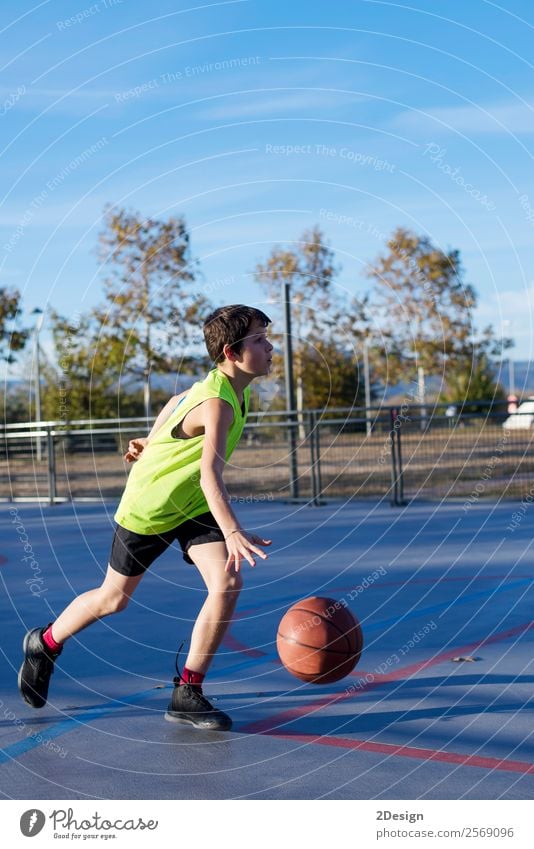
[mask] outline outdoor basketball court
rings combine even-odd
[[[207,680],[206,694],[235,719],[231,733],[205,733],[163,720],[170,695],[176,649],[189,633],[204,594],[199,576],[173,548],[155,563],[126,611],[91,626],[68,643],[52,676],[49,705],[36,712],[20,701],[16,685],[25,630],[51,621],[73,596],[100,583],[110,547],[114,505],[3,505],[2,596],[3,648],[0,699],[0,789],[6,799],[534,799],[534,676],[531,518],[527,510],[511,530],[517,502],[469,504],[460,501],[446,504],[418,503],[395,509],[384,503],[359,502],[314,508],[277,503],[237,506],[245,527],[273,538],[272,555],[253,570],[245,564],[246,586],[239,601],[238,616]],[[291,604],[312,594],[343,599],[362,622],[365,644],[362,658],[352,675],[335,685],[315,686],[294,680],[277,661],[276,624]]]

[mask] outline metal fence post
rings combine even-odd
[[[402,423],[400,418],[397,417],[396,437],[397,453],[398,484],[397,487],[397,506],[404,506],[406,502],[404,500],[404,488],[403,471],[402,454],[401,431],[401,427]]]
[[[391,496],[391,506],[402,506],[405,504],[403,492],[403,473],[402,462],[401,439],[400,431],[401,427],[401,420],[399,417],[397,408],[394,407],[390,409],[390,417],[391,429],[390,433],[391,443],[391,456],[392,460],[391,471],[392,475]]]
[[[397,412],[396,408],[390,408],[390,423],[391,427],[390,431],[391,451],[391,493],[390,502],[391,506],[397,506],[397,481],[398,479],[397,470],[396,442],[395,437],[395,424]]]
[[[288,412],[288,449],[289,455],[288,459],[289,463],[289,485],[291,498],[297,499],[299,495],[298,464],[297,449],[297,437],[298,421],[295,413]]]
[[[317,492],[316,473],[315,469],[316,465],[315,446],[313,433],[314,427],[314,414],[312,410],[307,413],[307,437],[309,441],[310,455],[310,467],[311,489],[311,503],[315,505],[317,500]]]
[[[321,481],[320,470],[320,449],[318,437],[318,432],[317,417],[315,411],[308,411],[308,437],[310,441],[310,457],[311,463],[310,467],[311,477],[311,486],[312,492],[311,503],[315,506],[320,506]]]
[[[316,466],[316,482],[318,498],[320,498],[322,491],[321,466],[321,454],[319,421],[315,416],[314,435],[315,446]],[[321,503],[318,499],[317,506],[320,506]]]
[[[56,495],[56,473],[55,450],[53,433],[51,427],[46,427],[47,443],[48,475],[48,494],[49,504],[52,505],[55,503]]]
[[[299,480],[297,444],[297,436],[298,422],[296,413],[287,412],[287,434],[288,466],[289,492],[291,498],[299,498]]]

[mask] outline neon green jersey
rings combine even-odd
[[[234,417],[227,436],[226,461],[230,457],[241,436],[247,418],[250,394],[250,386],[244,390],[244,410],[242,410],[234,390],[226,375],[217,368],[211,371],[203,381],[195,383],[170,417],[151,439],[130,472],[126,487],[114,518],[118,524],[131,531],[144,535],[161,533],[171,530],[187,520],[208,511],[209,507],[200,486],[200,466],[205,435],[188,438],[177,438],[173,436],[173,431],[191,409],[210,398],[220,398],[232,405]]]

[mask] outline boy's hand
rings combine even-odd
[[[228,552],[228,557],[225,566],[225,571],[230,572],[233,565],[237,573],[240,570],[241,560],[247,560],[253,568],[255,565],[254,553],[265,560],[267,556],[259,546],[262,545],[267,546],[271,545],[272,540],[267,540],[241,530],[237,530],[228,535],[225,540]]]
[[[138,459],[145,447],[149,439],[144,437],[134,438],[135,439],[130,440],[127,451],[124,456],[125,460],[130,463]]]

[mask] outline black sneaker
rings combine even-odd
[[[229,731],[232,726],[232,720],[227,714],[215,708],[207,699],[198,685],[179,684],[180,678],[174,678],[175,686],[169,706],[165,715],[165,719],[173,722],[189,724],[204,730],[223,731]]]
[[[51,652],[42,639],[43,632],[50,626],[43,628],[38,628],[28,631],[23,642],[23,650],[25,658],[18,675],[18,685],[20,693],[23,699],[34,708],[41,708],[46,704],[49,686],[50,677],[54,670],[54,662],[63,649],[55,653]]]

